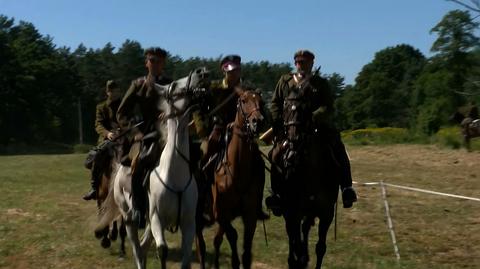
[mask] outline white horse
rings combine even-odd
[[[168,248],[165,236],[166,228],[175,233],[180,227],[182,238],[182,268],[190,268],[192,246],[195,234],[195,218],[198,194],[196,182],[191,169],[188,126],[190,119],[190,113],[193,109],[191,95],[185,93],[185,89],[189,89],[191,83],[197,84],[199,79],[203,80],[206,71],[202,69],[197,69],[192,75],[188,77],[171,84],[164,92],[164,100],[161,104],[161,110],[166,112],[164,117],[167,121],[167,140],[161,156],[159,164],[150,175],[149,202],[149,214],[151,231],[155,240],[158,255],[161,260],[162,268],[166,268],[166,261],[168,253]]]
[[[183,255],[182,268],[190,268],[192,246],[195,233],[195,216],[198,193],[196,183],[190,170],[188,130],[189,115],[192,110],[192,101],[202,92],[201,87],[207,77],[208,72],[203,68],[191,72],[189,76],[178,80],[167,86],[155,84],[155,88],[161,97],[158,105],[160,110],[164,112],[167,120],[167,133],[166,144],[162,152],[159,164],[151,174],[148,194],[149,202],[149,222],[146,227],[142,241],[140,243],[137,224],[132,221],[131,178],[131,168],[120,165],[112,185],[112,189],[103,206],[104,210],[103,216],[97,229],[101,229],[114,218],[120,214],[125,218],[127,234],[131,242],[136,265],[138,269],[146,268],[146,255],[152,239],[155,239],[157,250],[161,260],[162,268],[166,268],[166,261],[168,249],[164,234],[165,229],[176,229],[180,227],[182,234],[182,251]]]

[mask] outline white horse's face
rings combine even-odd
[[[193,71],[187,76],[177,80],[168,85],[162,86],[155,83],[155,87],[158,93],[161,97],[158,105],[160,110],[164,112],[166,116],[171,117],[178,116],[185,113],[194,99],[202,92],[207,82],[208,76],[208,71],[204,68],[200,68]]]

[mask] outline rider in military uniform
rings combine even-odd
[[[116,117],[116,113],[121,100],[121,93],[115,81],[109,80],[106,84],[106,91],[107,99],[97,105],[96,110],[95,130],[99,136],[98,138],[97,145],[101,144],[106,140],[113,140],[118,133],[118,125]],[[84,200],[96,199],[103,167],[109,159],[107,151],[103,152],[98,151],[95,155],[94,163],[92,164],[91,183],[91,190],[83,196]]]
[[[151,48],[145,50],[145,65],[148,70],[148,74],[133,81],[130,87],[126,93],[118,109],[117,116],[118,121],[122,129],[127,129],[136,123],[142,122],[138,127],[132,130],[129,140],[128,160],[124,157],[124,164],[128,164],[131,160],[132,170],[132,189],[133,221],[138,223],[141,228],[145,225],[146,201],[146,195],[143,186],[143,182],[149,170],[153,169],[159,158],[159,153],[163,143],[158,142],[159,138],[155,128],[155,124],[162,113],[158,108],[158,95],[154,88],[154,84],[167,85],[173,81],[163,75],[167,52],[159,47]]]
[[[210,90],[203,107],[203,111],[194,113],[193,117],[197,134],[204,139],[201,146],[202,156],[202,167],[206,165],[205,172],[207,179],[210,183],[213,181],[213,171],[216,162],[213,159],[216,153],[220,159],[220,151],[226,147],[224,137],[226,130],[228,124],[234,122],[236,117],[238,96],[236,92],[235,88],[243,84],[241,77],[241,57],[237,55],[228,55],[221,60],[220,66],[224,74],[223,80],[212,81],[210,85]],[[265,219],[269,216],[261,209],[262,204],[260,201],[257,215],[259,219]],[[259,173],[263,172],[264,166],[260,154],[259,160],[254,163],[258,165]],[[207,186],[205,196],[210,197],[209,189]],[[212,217],[212,213],[208,208],[206,213]],[[211,202],[207,200],[207,206]],[[199,200],[199,204],[204,202]],[[198,199],[203,199],[203,196]]]
[[[342,192],[343,204],[345,208],[350,208],[357,199],[356,193],[352,187],[352,180],[349,160],[343,143],[340,136],[333,123],[334,99],[327,80],[312,72],[314,60],[314,54],[307,50],[300,50],[294,54],[294,59],[297,72],[283,75],[278,82],[273,95],[271,103],[271,114],[273,122],[273,134],[275,138],[274,153],[281,146],[280,144],[285,136],[286,124],[291,124],[286,121],[285,109],[284,105],[291,93],[298,92],[300,88],[304,88],[305,96],[301,97],[299,101],[304,110],[304,122],[300,125],[308,129],[316,130],[322,135],[320,139],[331,146],[335,158],[340,166],[340,184]],[[266,201],[268,207],[272,209],[277,216],[280,209],[279,184],[279,177],[272,174],[272,196],[268,197]]]

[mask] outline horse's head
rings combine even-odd
[[[301,142],[303,137],[306,135],[309,129],[309,125],[311,122],[311,115],[308,110],[305,98],[302,92],[295,91],[291,91],[284,101],[283,107],[283,111],[284,129],[286,137],[292,142]]]
[[[260,124],[264,121],[264,117],[261,112],[263,103],[260,93],[252,88],[244,87],[237,87],[236,90],[239,96],[237,106],[237,117],[240,123],[243,124],[242,128],[244,128],[248,133],[252,135],[257,135]]]
[[[166,119],[188,114],[192,109],[198,100],[202,97],[209,82],[207,69],[203,67],[191,71],[189,75],[183,78],[177,80],[168,85],[161,85],[155,84],[155,88],[160,97],[160,101],[158,105],[160,110],[164,112]]]
[[[452,115],[451,115],[449,119],[450,121],[451,122],[459,124],[464,120],[465,116],[463,114],[458,111],[457,111]]]

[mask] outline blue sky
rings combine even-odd
[[[75,1],[65,0],[0,0],[0,14],[31,22],[44,34],[52,36],[56,45],[75,48],[81,43],[94,48],[103,47],[108,41],[118,48],[126,39],[138,40],[144,47],[156,45],[163,47],[172,53],[185,58],[194,56],[211,57],[233,53],[240,54],[244,61],[267,60],[273,62],[292,62],[292,53],[301,48],[308,48],[316,54],[316,65],[321,65],[324,73],[337,72],[345,76],[348,83],[352,83],[362,67],[373,59],[374,53],[389,46],[405,43],[412,45],[429,57],[429,50],[436,36],[429,33],[430,29],[435,26],[448,11],[462,7],[444,0],[338,0],[272,1],[268,0],[216,1],[194,1],[178,0],[174,1],[90,0]]]

